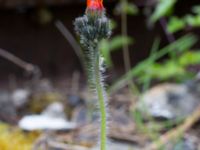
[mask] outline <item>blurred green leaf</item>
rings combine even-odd
[[[149,61],[150,58],[152,63],[153,62],[154,62],[167,54],[168,54],[172,51],[181,52],[185,51],[189,49],[197,42],[198,38],[196,36],[189,34],[191,35],[186,35],[183,37],[182,37],[174,42],[158,51],[156,54],[149,58],[141,62],[124,75],[118,80],[109,88],[109,92],[111,93],[114,92],[123,87],[128,83],[128,81],[133,79],[133,77],[138,77],[138,75],[145,70],[147,70],[149,66],[150,62],[149,64],[150,59]],[[173,70],[172,68],[171,70]]]
[[[128,2],[123,0],[123,1],[119,3],[116,7],[114,11],[115,11],[115,14],[120,15],[118,14],[125,13],[129,15],[136,15],[138,13],[138,9],[135,4]]]
[[[170,18],[169,23],[167,25],[167,31],[171,33],[174,33],[184,28],[186,24],[185,24],[184,20],[180,19],[179,18],[174,16],[175,17]]]
[[[192,10],[195,14],[196,15],[188,14],[182,18],[179,18],[175,16],[172,16],[169,21],[167,25],[167,31],[171,33],[173,33],[183,29],[187,26],[194,27],[200,27],[200,6],[196,6],[192,8]]]
[[[101,53],[105,60],[105,62],[108,66],[112,66],[112,62],[111,58],[110,51],[109,41],[105,39],[103,39],[99,44],[99,49],[101,52]]]
[[[195,16],[191,15],[188,15],[184,17],[184,19],[189,26],[195,27],[199,27],[200,25],[200,14]]]
[[[133,43],[133,39],[129,37],[121,36],[116,36],[114,37],[110,40],[105,40],[105,39],[100,42],[99,44],[99,48],[102,54],[105,59],[106,64],[110,67],[111,66],[113,65],[111,57],[111,52],[117,50],[123,46],[124,45],[128,45]]]
[[[132,3],[125,3],[127,4],[123,7],[125,8],[123,9],[126,14],[131,15],[136,15],[138,12],[138,10],[136,6]]]
[[[112,39],[109,43],[111,52],[112,51],[120,48],[124,45],[128,45],[133,43],[133,39],[129,37],[123,36],[114,36],[116,37],[112,38]]]
[[[116,20],[115,22],[113,19],[110,19],[109,26],[110,24],[110,29],[112,30],[116,28],[117,26]]]
[[[149,66],[149,67],[138,75],[140,83],[143,83],[148,76],[150,76],[155,79],[164,80],[175,79],[179,81],[180,81],[187,78],[192,76],[194,74],[186,70],[188,66],[193,65],[200,64],[200,52],[198,51],[186,51],[182,53],[182,55],[175,60],[168,59],[162,63],[154,63],[150,65]]]
[[[185,72],[184,68],[180,66],[177,62],[173,61],[167,61],[164,63],[160,63],[162,64],[154,63],[148,70],[150,71],[146,72],[146,71],[140,76],[140,80],[143,81],[143,79],[141,79],[141,78],[145,78],[146,75],[147,77],[147,73],[150,74],[151,74],[152,78],[161,80],[165,80],[175,77],[180,76],[185,74]]]
[[[158,20],[162,17],[169,15],[172,11],[175,4],[177,0],[160,0],[155,9],[155,10],[150,19],[152,22],[156,22]]]
[[[188,51],[184,53],[180,56],[179,60],[178,60],[180,65],[185,66],[199,64],[200,62],[200,52],[198,51]]]
[[[154,41],[154,42],[151,49],[149,59],[148,57],[149,62],[149,66],[151,66],[151,64],[153,64],[155,60],[154,61],[154,57],[156,57],[156,54],[159,49],[160,43],[160,39],[158,38],[157,37]],[[145,91],[149,88],[152,78],[151,74],[147,74],[149,75],[147,76],[143,79],[143,89],[142,87],[143,91]],[[148,71],[148,68],[147,69]]]
[[[200,6],[198,5],[193,7],[192,8],[192,12],[196,14],[200,14]]]

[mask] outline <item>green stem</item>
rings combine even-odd
[[[107,98],[105,94],[106,94],[102,80],[102,75],[100,69],[100,56],[98,52],[96,55],[96,56],[94,69],[96,90],[98,98],[100,112],[101,120],[101,131],[100,140],[101,140],[100,142],[101,150],[106,150],[107,133],[107,126],[106,128],[107,123],[105,122],[107,122],[106,107],[106,98]]]
[[[129,48],[127,44],[123,44],[123,48],[122,46],[123,52],[123,58],[125,71],[126,73],[130,71],[131,69],[131,64],[130,55]],[[121,32],[122,36],[127,37],[128,37],[128,33],[127,24],[128,20],[127,19],[127,13],[123,10],[122,9],[121,16]],[[131,79],[128,85],[131,92],[132,91],[136,94],[138,95],[139,94],[139,90],[136,86],[132,80]],[[121,0],[122,6],[125,7],[126,7],[127,3],[127,0]]]
[[[130,69],[131,68],[130,57],[129,49],[127,44],[123,44],[123,57],[125,70],[127,73]],[[126,37],[128,36],[127,29],[127,16],[126,12],[122,11],[121,16],[121,29],[122,35]],[[123,6],[124,8],[127,2],[126,0],[122,0],[121,2]],[[130,83],[132,84],[131,81]]]

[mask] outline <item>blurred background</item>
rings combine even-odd
[[[44,76],[57,77],[67,74],[72,71],[81,69],[79,61],[71,45],[63,36],[55,26],[55,21],[60,20],[73,36],[75,36],[73,29],[73,22],[74,18],[83,14],[85,7],[85,2],[83,1],[40,1],[23,1],[17,0],[10,1],[5,0],[0,3],[1,8],[0,19],[1,17],[0,32],[0,43],[1,47],[21,58],[26,61],[34,64],[41,68]],[[157,22],[153,25],[149,23],[149,19],[156,4],[156,0],[151,0],[147,1],[143,0],[137,0],[132,3],[136,6],[128,8],[127,24],[128,36],[134,39],[134,43],[129,44],[131,64],[133,66],[148,56],[153,42],[156,37],[161,38],[161,45],[167,45],[169,42],[161,23]],[[108,16],[113,19],[115,28],[113,31],[113,35],[120,35],[121,31],[120,6],[118,6],[118,1],[105,1],[104,4],[107,10]],[[190,1],[178,1],[173,9],[173,15],[180,17],[186,15],[190,12],[192,7],[198,4],[198,0],[194,0]],[[1,68],[5,71],[1,71],[1,78],[3,79],[12,74],[22,77],[22,70],[21,70],[11,63],[1,58]],[[112,53],[113,62],[116,63],[116,69],[123,69],[123,62],[118,60],[123,60],[122,51],[118,50]],[[186,29],[186,32],[194,32],[198,33],[198,29]],[[182,32],[177,34],[179,36],[184,33]]]
[[[111,39],[99,41],[99,49],[105,59],[106,72],[105,72],[107,88],[110,98],[109,105],[111,115],[115,114],[111,120],[109,137],[113,142],[113,146],[109,150],[143,149],[190,150],[200,150],[199,126],[200,110],[199,104],[200,100],[200,53],[199,49],[200,45],[199,37],[200,31],[200,0],[104,0],[107,15],[110,19],[110,26],[112,30]],[[87,2],[81,0],[0,0],[0,102],[0,139],[0,150],[25,150],[45,148],[50,149],[83,150],[96,148],[96,140],[91,142],[92,137],[97,137],[98,133],[94,133],[98,118],[95,102],[87,88],[87,81],[84,70],[79,41],[74,31],[73,23],[75,18],[84,14]],[[52,127],[47,126],[48,122],[42,126],[32,123],[47,119],[55,119],[55,115],[60,117],[64,123],[56,124]],[[9,144],[9,140],[16,137],[21,137],[16,139],[15,149]],[[37,117],[52,116],[49,118],[35,118],[40,120],[33,120],[32,116]],[[58,121],[50,120],[51,124]],[[30,131],[25,134],[22,130]],[[24,145],[24,149],[20,145]]]

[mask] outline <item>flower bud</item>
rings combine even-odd
[[[96,10],[102,11],[104,9],[103,5],[103,1],[101,0],[87,0],[87,9],[95,11]]]
[[[87,6],[86,13],[87,15],[96,16],[100,16],[104,15],[104,13],[103,0],[87,0]]]

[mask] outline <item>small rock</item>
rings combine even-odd
[[[22,118],[18,123],[19,127],[25,130],[42,130],[46,129],[51,130],[67,130],[74,129],[76,126],[77,125],[73,122],[71,122],[67,121],[65,116],[63,104],[58,102],[56,102],[51,104],[39,115],[29,115]]]
[[[26,104],[28,100],[28,98],[30,95],[30,91],[25,89],[18,89],[14,91],[11,96],[13,103],[16,108],[20,108]]]
[[[54,117],[57,118],[55,117],[62,118],[66,118],[64,110],[64,107],[62,103],[58,102],[55,102],[51,104],[42,112],[42,115],[53,117]]]
[[[138,150],[140,149],[136,146],[130,144],[119,142],[109,142],[107,149],[110,150],[128,150],[135,149],[133,150]],[[92,150],[99,150],[99,146],[97,146],[91,149]]]
[[[40,92],[46,92],[53,91],[53,89],[54,89],[52,84],[50,80],[46,79],[42,79],[38,82],[37,83],[37,84],[32,87],[33,91],[37,93]]]
[[[8,91],[0,91],[0,120],[2,121],[11,122],[9,123],[14,123],[16,121],[17,115],[16,109],[12,102],[10,94]]]
[[[88,116],[89,113],[86,107],[85,106],[82,106],[75,108],[74,112],[73,110],[72,119],[73,121],[80,125],[83,125],[89,122],[89,114]]]
[[[184,137],[181,138],[174,141],[169,142],[166,146],[165,148],[168,150],[199,150],[198,148],[199,138],[193,135],[189,134],[185,134]]]
[[[76,95],[68,95],[68,102],[67,100],[68,105],[70,105],[72,107],[76,107],[82,105],[84,105],[84,100],[78,96]]]
[[[195,144],[188,140],[182,140],[180,141],[174,146],[172,150],[197,150],[197,146],[196,148]]]
[[[170,83],[158,85],[154,87],[145,93],[143,95],[137,105],[137,107],[144,117],[149,116],[151,116],[157,118],[173,119],[182,118],[186,117],[191,114],[200,103],[199,97],[199,93],[197,89],[198,86],[194,86],[195,83],[190,82],[192,83],[190,84],[170,84]]]

